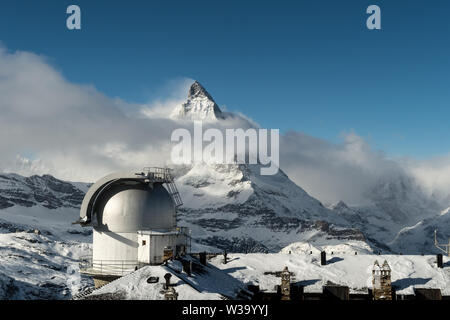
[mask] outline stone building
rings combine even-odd
[[[391,269],[389,265],[386,260],[385,260],[381,268],[378,262],[379,261],[375,261],[372,271],[372,275],[373,277],[372,281],[373,289],[373,296],[374,300],[392,300],[392,296],[391,273]]]
[[[285,267],[281,274],[281,300],[290,300],[290,273],[288,269],[288,267]]]

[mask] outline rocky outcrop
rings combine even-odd
[[[0,174],[0,209],[4,209],[16,205],[26,207],[32,207],[37,205],[41,205],[49,209],[54,209],[63,207],[70,208],[79,208],[89,184],[79,184],[76,186],[72,183],[59,180],[50,175],[45,175],[41,176],[35,175],[29,177],[25,177],[15,174]]]

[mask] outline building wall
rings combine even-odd
[[[93,268],[96,269],[102,268],[102,272],[108,269],[118,269],[127,271],[132,270],[140,264],[160,264],[164,262],[164,249],[170,247],[173,251],[173,255],[177,254],[176,247],[186,245],[186,237],[184,234],[164,233],[147,234],[134,232],[127,233],[105,232],[94,229],[93,234]]]
[[[94,227],[93,234],[93,262],[102,260],[105,261],[138,261],[138,236],[136,232],[125,233],[107,232],[99,232]]]
[[[139,244],[138,253],[138,261],[142,263],[150,263],[150,235],[146,234],[138,234],[138,246]]]
[[[390,274],[391,273],[387,274],[387,273],[383,271],[383,272],[374,276],[373,281],[373,296],[375,300],[391,300],[392,298],[392,290]]]
[[[138,258],[139,262],[143,263],[156,264],[160,264],[164,262],[164,249],[168,248],[172,249],[174,255],[181,253],[176,251],[177,246],[186,246],[186,236],[182,234],[167,233],[167,234],[160,233],[150,234],[140,234],[139,232],[138,237]]]
[[[171,234],[165,235],[157,234],[159,235],[150,235],[150,264],[158,264],[163,263],[164,252],[164,248],[171,247],[175,254],[176,254],[175,250],[177,245],[185,245],[185,236],[180,234],[178,235]]]

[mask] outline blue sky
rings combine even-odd
[[[16,0],[0,2],[0,41],[11,51],[24,50],[43,55],[72,82],[93,85],[108,96],[121,98],[131,102],[145,102],[163,96],[168,83],[185,78],[198,79],[211,93],[219,105],[225,104],[229,110],[242,111],[266,128],[292,129],[332,141],[339,141],[340,133],[353,131],[369,140],[373,146],[393,156],[410,156],[421,159],[450,153],[450,132],[448,121],[450,117],[450,23],[448,19],[450,2],[446,1],[229,1],[50,1]],[[65,25],[66,9],[69,4],[78,4],[82,11],[82,31],[68,31]],[[382,14],[382,30],[368,31],[365,26],[366,9],[369,4],[379,4]]]

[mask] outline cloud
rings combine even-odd
[[[170,84],[171,91],[147,104],[137,104],[106,96],[93,86],[70,83],[42,57],[29,52],[9,52],[0,46],[0,170],[20,173],[25,175],[49,173],[63,179],[75,181],[93,181],[108,173],[118,170],[132,170],[146,166],[161,166],[169,163],[171,147],[170,138],[173,130],[181,127],[192,128],[192,122],[169,120],[167,115],[186,98],[187,87],[193,80],[182,79]],[[333,143],[298,132],[292,131],[280,136],[280,167],[299,185],[312,195],[327,203],[343,200],[351,204],[362,204],[367,201],[367,192],[382,179],[408,174],[431,193],[440,194],[443,199],[450,193],[450,156],[424,161],[409,159],[391,159],[381,151],[373,150],[367,142],[355,133],[343,134],[341,143]],[[218,126],[222,129],[260,127],[256,122],[242,114],[227,112],[228,118],[218,124],[209,124],[204,127]]]
[[[376,185],[381,180],[395,173],[402,174],[403,170],[398,163],[387,158],[382,152],[373,150],[365,140],[354,133],[343,134],[341,143],[335,144],[299,132],[291,131],[281,137],[280,158],[280,165],[284,170],[296,183],[305,188],[307,192],[327,203],[332,203],[343,200],[351,204],[367,204],[366,192]]]
[[[411,173],[420,182],[429,193],[440,199],[444,199],[449,203],[446,205],[450,206],[450,154],[430,159],[419,161],[412,159],[407,159],[403,160],[404,165]]]
[[[170,132],[178,125],[170,120],[141,118],[127,115],[123,110],[127,108],[127,103],[104,95],[91,86],[70,83],[43,58],[32,53],[24,52],[9,53],[3,47],[0,51],[0,137],[0,167],[5,171],[17,171],[22,174],[43,173],[51,173],[63,179],[91,181],[104,174],[119,169],[128,169],[145,166],[151,163],[161,165],[165,163],[164,152],[170,139]],[[33,155],[34,160],[28,158],[29,153]]]
[[[160,98],[146,104],[140,105],[108,97],[91,86],[71,83],[49,64],[45,58],[29,52],[9,52],[0,46],[0,170],[19,173],[24,175],[50,173],[61,179],[83,181],[93,181],[108,173],[118,170],[133,170],[147,166],[162,166],[170,163],[171,133],[178,127],[192,128],[192,122],[169,120],[167,116],[175,106],[186,98],[187,88],[193,81],[189,79],[178,79],[161,90],[167,93],[168,98]],[[222,127],[247,127],[251,125],[248,119],[236,115],[221,124]]]
[[[390,184],[395,186],[392,192],[398,192],[398,194],[383,194],[383,197],[394,197],[403,198],[402,191],[411,192],[421,197],[431,205],[435,199],[444,207],[450,206],[450,156],[445,156],[433,159],[419,161],[411,158],[394,159],[389,157],[382,151],[373,149],[368,142],[353,132],[343,134],[340,143],[333,143],[307,135],[307,134],[291,131],[280,138],[280,165],[290,178],[313,196],[329,204],[342,200],[351,205],[370,205],[375,197],[374,192],[383,185]]]
[[[194,79],[186,78],[179,78],[171,81],[166,84],[160,89],[161,97],[158,97],[154,100],[146,104],[140,105],[138,111],[140,115],[146,118],[165,118],[172,113],[175,108],[186,101],[187,93],[190,86],[194,81]]]

